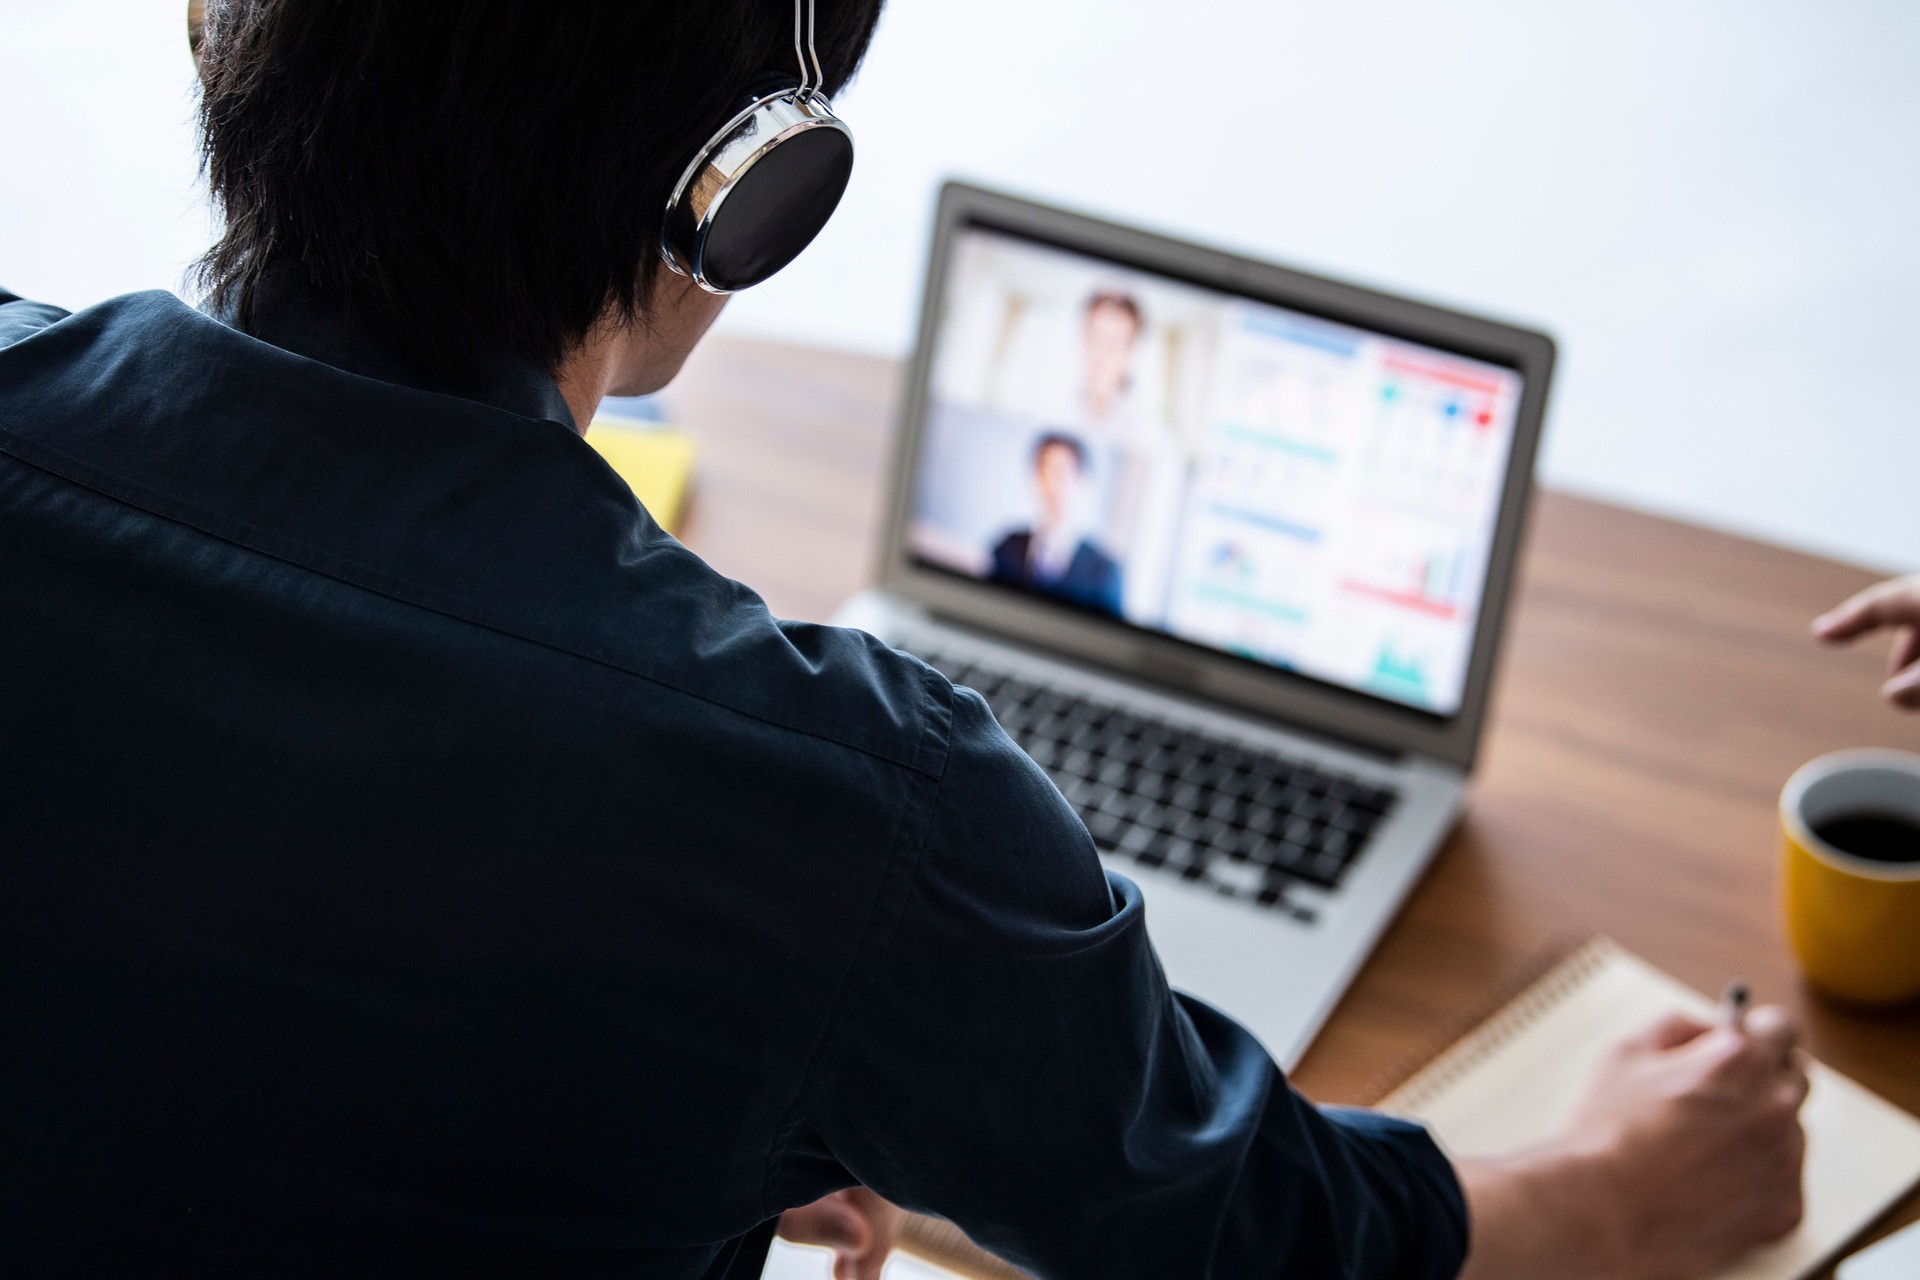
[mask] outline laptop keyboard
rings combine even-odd
[[[1311,922],[1316,910],[1298,899],[1299,886],[1337,890],[1398,798],[1393,789],[1309,761],[1205,734],[1118,705],[925,647],[920,654],[953,681],[981,692],[1004,729],[1048,774],[1083,818],[1099,849],[1141,867],[1172,874]]]

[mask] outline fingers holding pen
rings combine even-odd
[[[1741,1026],[1753,1054],[1762,1062],[1770,1066],[1782,1069],[1792,1067],[1799,1041],[1798,1025],[1790,1012],[1781,1005],[1769,1004],[1755,1007],[1745,1014]]]
[[[1759,1109],[1791,1102],[1785,1114],[1789,1120],[1804,1096],[1804,1057],[1798,1049],[1799,1031],[1791,1014],[1779,1005],[1763,1005],[1742,1013],[1736,1018],[1723,1016],[1715,1026],[1678,1050],[1694,1059],[1693,1071],[1712,1096],[1744,1098],[1742,1105]]]

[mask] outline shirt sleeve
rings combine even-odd
[[[5,347],[67,317],[69,313],[57,307],[25,300],[0,286],[0,349]]]
[[[1204,1002],[1170,991],[1148,937],[1140,892],[1127,878],[1105,874],[1083,825],[1039,769],[1004,736],[976,693],[955,692],[953,746],[899,914],[854,980],[823,1046],[789,1140],[900,1204],[953,1220],[978,1242],[1047,1280],[1109,1280],[1110,1276],[1201,1277],[1436,1278],[1456,1276],[1466,1252],[1466,1210],[1451,1166],[1420,1127],[1364,1111],[1321,1110],[1297,1094],[1251,1034]]]

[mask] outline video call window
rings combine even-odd
[[[952,247],[908,539],[919,562],[1444,716],[1460,708],[1522,382],[1516,371],[987,230],[968,228]]]

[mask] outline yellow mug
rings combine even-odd
[[[1793,775],[1781,794],[1780,813],[1783,836],[1783,886],[1788,932],[1805,972],[1814,985],[1841,999],[1862,1004],[1890,1004],[1920,996],[1920,755],[1897,750],[1863,749],[1837,752],[1811,761]]]

